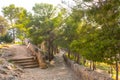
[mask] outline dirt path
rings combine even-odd
[[[31,56],[31,51],[30,53],[25,45],[12,45],[9,49],[14,55],[15,56],[11,58],[19,58],[17,59],[27,57]]]
[[[65,64],[61,54],[59,54],[54,57],[56,57],[54,61],[55,61],[55,64],[53,66],[49,66],[49,68],[45,69],[36,68],[30,69],[25,69],[25,73],[21,75],[21,76],[20,80],[78,80],[74,74],[73,72],[72,74],[72,72]]]
[[[54,60],[54,64],[49,66],[47,69],[34,68],[30,69],[24,69],[25,72],[24,72],[18,80],[79,80],[81,79],[77,79],[73,72],[65,65],[64,61],[62,56],[63,52],[60,52],[60,53],[56,55]],[[14,58],[19,58],[26,57],[30,56],[30,51],[29,53],[26,47],[26,46],[15,45],[11,47],[11,50],[14,51],[15,55]]]

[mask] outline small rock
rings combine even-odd
[[[2,68],[0,68],[0,73],[3,74],[7,74],[7,70],[6,70]]]
[[[16,77],[12,75],[7,75],[9,76],[6,76],[5,80],[16,80]]]
[[[22,68],[16,67],[18,68],[14,71],[17,71],[23,73],[24,73],[24,70]]]
[[[45,69],[49,67],[45,64],[45,63],[41,63],[40,66],[41,69]]]
[[[50,65],[54,65],[53,66],[55,65],[55,61],[51,60],[53,61],[50,61]]]
[[[15,53],[12,53],[8,51],[3,53],[2,53],[1,57],[4,58],[10,57],[15,55],[13,54]]]
[[[0,74],[0,80],[4,80],[4,75],[2,74]]]

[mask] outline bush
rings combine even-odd
[[[5,36],[0,36],[0,42],[10,43],[14,40],[13,39],[11,35],[7,33],[8,34],[3,35]]]

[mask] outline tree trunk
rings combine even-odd
[[[13,27],[13,40],[15,44],[15,29]]]
[[[10,23],[12,27],[11,30],[12,30],[13,42],[14,44],[15,42],[15,32],[13,24],[14,24],[12,20],[10,20]]]
[[[70,50],[68,48],[68,58],[70,58]]]
[[[79,64],[80,57],[78,53],[77,54],[77,63]]]
[[[77,57],[76,53],[73,53],[74,59],[77,63]]]
[[[92,61],[90,61],[90,68],[92,71]]]
[[[50,48],[50,40],[48,40],[48,60],[51,61],[51,57]]]
[[[83,59],[83,65],[87,64],[86,63],[86,59],[84,57]]]
[[[53,53],[55,54],[59,53],[58,48],[57,44],[56,46],[55,44],[53,47]]]
[[[93,71],[96,70],[96,65],[94,61],[93,62]]]
[[[112,78],[113,74],[113,68],[111,64],[110,66],[110,70],[108,72],[111,76]]]
[[[51,61],[54,57],[53,51],[54,53],[53,47],[53,43],[51,41],[51,47],[50,45],[51,51]]]
[[[115,63],[116,67],[116,80],[118,80],[118,61],[116,59],[116,65]]]
[[[48,49],[49,61],[50,61],[54,58],[53,51],[53,42],[50,38],[48,41]]]

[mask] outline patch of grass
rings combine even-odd
[[[9,47],[9,44],[0,44],[0,48],[7,47]]]
[[[110,66],[108,64],[104,63],[98,63],[97,62],[96,67],[102,70],[108,71],[110,68]]]
[[[24,43],[20,42],[15,42],[15,44],[19,44],[22,45]]]
[[[112,78],[115,80],[116,76],[116,73],[114,69]],[[119,79],[117,80],[120,80],[120,72],[117,74],[119,75]]]
[[[99,69],[103,70],[107,72],[110,70],[110,65],[109,65],[105,63],[97,63],[96,67]],[[116,76],[116,72],[114,68],[113,70],[113,72],[112,76],[113,80],[115,80]],[[120,80],[120,71],[119,74],[119,79],[117,80]]]
[[[2,46],[0,43],[0,48],[1,50]]]

